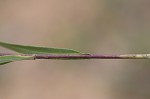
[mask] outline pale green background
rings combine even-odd
[[[145,53],[150,53],[150,48],[149,44],[150,40],[150,0],[0,0],[0,40],[12,43],[41,46],[64,48],[71,48],[86,53],[112,54]],[[16,62],[0,67],[0,99],[150,99],[150,60],[80,60],[76,61],[72,60],[71,61],[53,60],[40,60],[36,61],[28,61]],[[9,52],[8,50],[1,48],[1,52]]]

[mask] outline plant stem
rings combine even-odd
[[[35,60],[36,59],[68,59],[66,60],[73,59],[150,59],[150,54],[127,54],[113,55],[107,54],[109,55],[101,54],[18,54],[4,53],[0,53],[0,56],[13,55],[29,56],[33,56]]]

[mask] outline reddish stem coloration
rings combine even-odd
[[[148,59],[150,58],[150,54],[131,54],[115,55],[111,55],[95,54],[18,54],[4,53],[0,53],[0,56],[13,55],[29,56],[33,56],[35,60],[36,59],[68,59],[66,60],[73,59]]]
[[[120,59],[122,58],[117,55],[101,55],[87,54],[86,54],[72,55],[74,54],[70,55],[35,55],[35,59]]]

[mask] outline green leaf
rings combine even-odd
[[[34,58],[34,56],[28,56],[14,55],[7,55],[5,56],[0,56],[0,65],[3,65],[11,62],[25,60],[33,60]]]
[[[3,62],[1,63],[0,64],[1,65],[3,65],[9,63],[11,62]]]
[[[25,54],[53,54],[51,53],[56,54],[78,54],[81,53],[70,49],[54,48],[41,47],[29,46],[22,45],[12,44],[8,43],[0,42],[0,46],[1,46],[14,51]]]

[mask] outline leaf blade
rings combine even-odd
[[[51,54],[49,53],[54,54],[79,54],[80,52],[70,49],[58,48],[51,48],[43,47],[29,46],[14,44],[2,42],[0,42],[0,46],[1,46],[14,51],[25,54]]]
[[[11,62],[25,60],[33,60],[34,58],[34,56],[28,56],[14,55],[6,55],[4,56],[0,56],[0,65],[3,65]]]

